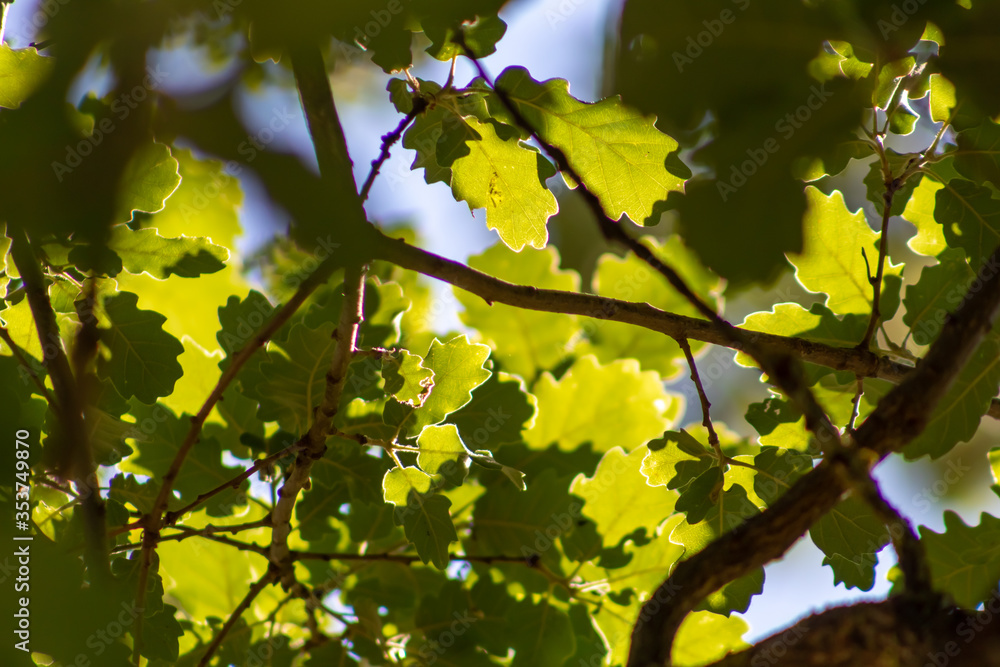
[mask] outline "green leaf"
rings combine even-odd
[[[170,148],[164,144],[153,142],[141,146],[131,158],[126,166],[123,179],[119,186],[116,220],[127,221],[133,219],[135,211],[154,213],[163,209],[165,201],[178,187],[181,181],[178,161],[172,156]]]
[[[156,312],[137,309],[138,296],[130,292],[121,292],[104,300],[104,306],[110,325],[100,336],[110,352],[110,358],[100,360],[98,368],[101,376],[110,378],[118,392],[126,399],[134,396],[145,404],[153,404],[157,398],[170,395],[177,380],[181,378],[183,371],[177,359],[184,350],[183,345],[175,338],[162,329],[166,318]]]
[[[138,511],[145,514],[152,511],[158,491],[156,484],[150,481],[140,482],[132,474],[118,474],[111,481],[108,497],[123,504],[129,503]]]
[[[903,449],[904,455],[911,460],[927,454],[935,459],[949,452],[957,443],[970,440],[977,431],[981,417],[989,410],[991,399],[997,395],[1000,382],[1000,336],[993,334],[984,339],[932,413],[922,433]]]
[[[954,167],[964,177],[976,183],[991,182],[995,187],[1000,188],[1000,125],[990,120],[984,120],[979,126],[959,132],[956,138],[957,148]]]
[[[585,330],[590,340],[579,352],[592,352],[603,363],[626,357],[637,358],[643,370],[655,370],[668,380],[676,377],[682,364],[686,367],[683,353],[674,341],[657,332],[628,324],[593,318],[585,323]],[[594,275],[594,289],[600,295],[632,302],[645,302],[667,312],[699,318],[704,317],[657,272],[631,253],[623,258],[607,253],[599,258]],[[702,266],[695,255],[685,247],[678,236],[673,235],[663,243],[651,239],[647,244],[656,256],[669,263],[691,289],[713,308],[718,306],[717,294],[721,286],[720,279]],[[703,347],[702,343],[691,341],[692,351],[696,354]]]
[[[868,266],[874,272],[879,256],[876,233],[871,230],[862,211],[852,214],[847,210],[843,196],[838,190],[828,197],[810,185],[806,190],[808,208],[804,222],[804,248],[802,253],[788,256],[795,266],[797,279],[808,290],[828,294],[826,305],[836,314],[865,314],[871,312],[873,291],[868,279]],[[902,266],[894,266],[887,257],[885,269],[886,275],[900,275]],[[867,254],[867,265],[861,250]]]
[[[547,470],[540,475],[531,479],[526,491],[521,492],[506,484],[491,487],[476,501],[473,514],[474,533],[471,540],[466,543],[467,552],[478,554],[497,554],[523,557],[527,560],[537,555],[545,562],[555,567],[559,565],[560,555],[555,547],[555,540],[564,534],[568,534],[579,517],[584,503],[567,493],[567,479],[557,477],[553,471]]]
[[[533,421],[536,411],[535,397],[527,392],[523,382],[518,378],[502,373],[493,373],[489,379],[473,391],[472,400],[449,417],[449,421],[457,426],[464,441],[477,448],[488,448],[520,442],[522,429]]]
[[[968,526],[954,511],[946,510],[944,514],[944,532],[937,533],[924,526],[919,527],[921,541],[925,548],[935,588],[949,593],[960,606],[971,610],[991,597],[1000,578],[1000,560],[996,556],[996,546],[1000,541],[1000,519],[985,513],[980,514],[980,523],[976,526]]]
[[[917,282],[908,286],[904,300],[905,310],[903,320],[911,329],[913,341],[919,345],[929,345],[934,341],[950,314],[962,303],[975,276],[961,251],[948,248],[939,255],[939,264],[924,267]]]
[[[750,330],[782,335],[799,337],[837,347],[854,347],[859,343],[864,334],[869,315],[853,314],[839,317],[826,306],[816,302],[807,310],[797,303],[778,303],[771,312],[761,312],[749,314],[741,326]],[[804,363],[808,378],[813,382],[835,371],[827,367]],[[753,360],[742,351],[736,354],[737,363],[750,367],[756,366]]]
[[[421,469],[430,474],[441,474],[451,481],[460,484],[464,479],[468,471],[470,452],[460,438],[457,427],[453,424],[446,424],[439,426],[428,426],[423,429],[417,440],[420,450],[417,459],[417,464]]]
[[[747,520],[760,513],[759,509],[749,497],[745,488],[739,484],[734,484],[722,490],[719,478],[722,474],[710,469],[693,482],[683,493],[678,502],[678,510],[683,499],[689,494],[691,506],[699,520],[693,522],[687,518],[669,533],[671,542],[685,546],[690,554],[699,551],[723,534],[741,525]]]
[[[403,525],[406,537],[414,544],[418,555],[425,564],[429,562],[442,571],[449,564],[449,543],[459,540],[449,511],[452,501],[443,495],[426,496],[415,491],[410,494],[408,504],[404,507],[396,507],[395,520]]]
[[[950,246],[964,249],[974,270],[978,270],[982,263],[1000,243],[1000,200],[992,199],[992,191],[987,187],[959,179],[952,179],[936,195],[936,206],[935,211],[938,222],[943,225],[944,236]]]
[[[490,353],[490,348],[486,345],[470,343],[465,335],[459,335],[444,343],[435,338],[422,364],[433,371],[433,384],[430,389],[430,393],[419,408],[412,410],[402,420],[410,432],[418,432],[425,426],[441,422],[447,415],[461,408],[471,400],[471,392],[490,377],[491,371],[485,369],[484,365]]]
[[[654,127],[655,120],[625,105],[616,96],[589,105],[569,95],[569,83],[562,78],[536,82],[523,67],[509,67],[496,79],[496,87],[506,93],[519,112],[539,133],[543,140],[565,152],[571,165],[599,200],[608,217],[617,221],[623,214],[639,224],[653,216],[655,203],[665,200],[670,192],[683,192],[685,180],[691,176],[690,171],[673,154],[679,147],[676,141]],[[490,100],[491,112],[509,124],[516,125],[497,100]]]
[[[574,315],[533,311],[497,303],[491,304],[471,293],[454,287],[455,295],[465,310],[459,315],[465,324],[479,331],[483,340],[494,349],[493,359],[500,363],[503,369],[530,381],[542,370],[550,370],[567,356],[570,343],[578,327],[579,318]],[[526,249],[517,254],[502,244],[497,244],[484,252],[469,259],[469,266],[502,280],[541,288],[577,292],[580,288],[579,276],[575,272],[559,270],[559,256],[554,248],[549,247],[539,251]]]
[[[386,393],[393,395],[399,402],[415,407],[420,406],[433,384],[434,371],[422,366],[423,360],[419,355],[412,354],[404,350],[400,350],[382,358],[382,376],[385,381],[384,389]]]
[[[712,467],[712,457],[706,448],[685,430],[677,432],[666,432],[662,437],[650,442],[640,470],[651,486],[665,486],[670,489],[684,489],[699,476]]]
[[[507,24],[496,15],[478,16],[473,23],[461,26],[459,30],[466,46],[476,58],[483,58],[495,52],[497,43],[506,32]],[[437,60],[448,61],[457,56],[465,55],[465,50],[455,42],[456,31],[453,27],[446,29],[442,32],[437,24],[431,24],[425,27],[426,36],[434,41],[425,51]]]
[[[643,529],[649,538],[655,535],[657,526],[672,514],[677,494],[665,488],[649,485],[640,470],[648,452],[645,447],[638,447],[629,455],[618,446],[605,452],[593,476],[576,478],[569,491],[585,500],[584,515],[594,520],[606,544],[615,545],[624,537],[633,533],[638,529]]]
[[[133,433],[138,456],[128,458],[118,466],[125,472],[150,475],[161,480],[172,464],[190,426],[190,418],[184,415],[178,416],[161,404],[147,406],[132,400],[131,413],[136,419],[139,427]],[[243,468],[231,467],[223,464],[221,447],[217,440],[203,437],[192,449],[173,487],[180,495],[180,500],[184,503],[192,501],[201,494],[224,484],[243,472]],[[232,514],[235,508],[245,506],[248,502],[246,492],[250,485],[246,479],[234,487],[228,488],[208,500],[204,506],[210,516],[220,517]]]
[[[936,193],[944,188],[944,184],[930,178],[922,178],[914,190],[902,214],[903,218],[917,227],[917,234],[908,241],[908,246],[915,252],[929,256],[936,256],[948,246],[941,225],[934,217],[936,202]]]
[[[706,611],[695,611],[688,615],[680,625],[671,654],[672,664],[678,667],[694,667],[714,663],[730,653],[738,652],[749,646],[741,638],[749,629],[748,624],[740,617],[727,617]]]
[[[533,667],[537,665],[560,665],[574,653],[576,646],[572,624],[568,615],[545,600],[536,605],[527,600],[521,600],[511,612],[509,630],[515,654],[511,667]]]
[[[34,47],[15,50],[0,42],[0,107],[16,110],[36,89],[40,87],[53,69],[54,59],[41,56]]]
[[[112,228],[108,245],[121,259],[125,270],[135,274],[145,272],[159,279],[165,279],[173,274],[183,277],[192,278],[222,270],[230,256],[227,249],[212,243],[208,239],[183,237],[177,238],[164,238],[153,228],[133,230],[126,225],[117,225]]]
[[[231,357],[243,347],[269,318],[275,309],[265,296],[255,290],[251,290],[243,300],[234,295],[229,297],[225,305],[218,308],[218,317],[222,328],[215,334],[219,344],[226,357],[219,362],[219,367],[224,370],[228,365]]]
[[[661,434],[680,416],[680,401],[664,391],[658,374],[651,371],[641,372],[635,359],[625,359],[601,366],[592,355],[579,358],[558,381],[546,373],[539,378],[533,389],[538,401],[538,414],[533,427],[524,433],[524,440],[531,448],[542,449],[555,442],[562,451],[571,451],[584,442],[590,442],[596,451],[604,452],[617,445],[629,451]]]
[[[333,322],[328,322],[315,329],[310,329],[303,323],[294,324],[288,334],[288,338],[279,348],[275,345],[270,346],[266,360],[261,362],[256,373],[251,375],[248,368],[241,377],[245,395],[260,402],[257,415],[263,422],[276,421],[281,428],[292,433],[305,433],[310,426],[314,408],[320,404],[324,394],[327,374],[336,344],[333,335],[337,325]]]
[[[425,494],[431,489],[431,476],[414,467],[405,467],[403,468],[395,468],[385,473],[382,485],[385,501],[393,504],[398,508],[406,507],[410,492]]]
[[[491,122],[481,123],[470,116],[465,122],[480,139],[467,141],[468,154],[455,160],[451,165],[453,174],[451,185],[455,199],[467,201],[470,210],[485,208],[487,228],[496,230],[504,243],[513,250],[520,251],[527,245],[536,248],[545,247],[548,237],[546,222],[559,210],[555,197],[546,188],[540,174],[545,172],[544,159],[538,152],[528,149],[516,139],[504,140],[498,136],[496,126]]]
[[[142,655],[152,660],[163,660],[169,662],[177,661],[179,654],[179,638],[183,636],[184,631],[176,619],[175,614],[177,608],[169,604],[164,604],[161,612],[144,621]]]
[[[875,210],[881,215],[884,208],[884,200],[883,196],[887,190],[880,160],[876,159],[869,164],[868,172],[863,181],[866,188],[867,197],[875,206]],[[901,215],[909,201],[913,191],[920,180],[920,175],[915,175],[908,178],[902,186],[894,192],[892,206],[889,213],[894,216]],[[919,155],[906,153],[901,154],[889,149],[886,154],[892,177],[898,179],[905,170],[912,160],[919,159]]]
[[[889,541],[889,535],[883,524],[864,501],[852,495],[841,502],[811,527],[809,532],[813,541],[825,554],[823,565],[830,565],[833,570],[835,584],[843,583],[848,587],[868,591],[874,584],[875,567],[877,563],[877,554]]]
[[[793,450],[783,449],[776,447],[763,447],[760,452],[754,459],[753,463],[760,473],[754,475],[753,482],[753,487],[755,494],[769,506],[794,484],[800,477],[813,470],[812,457]]]
[[[936,123],[946,121],[950,118],[952,111],[956,104],[956,96],[955,86],[944,75],[937,73],[930,74],[930,105],[931,119]]]

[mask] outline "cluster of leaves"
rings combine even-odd
[[[235,159],[244,133],[230,107],[235,81],[202,110],[162,99],[162,110],[128,114],[82,167],[67,158],[117,114],[115,96],[64,105],[71,80],[113,25],[81,38],[69,23],[82,17],[68,6],[51,27],[67,54],[53,59],[0,44],[0,184],[3,261],[3,433],[29,432],[33,508],[31,649],[59,664],[128,664],[134,650],[152,665],[273,664],[623,665],[640,607],[677,563],[766,509],[821,456],[794,404],[777,392],[745,409],[754,437],[686,421],[683,396],[666,388],[686,366],[683,348],[659,332],[607,319],[607,313],[541,312],[488,301],[456,288],[465,333],[436,330],[439,304],[423,279],[363,247],[368,264],[357,345],[333,405],[327,405],[341,325],[350,240],[331,233],[320,181],[292,157],[263,150],[250,166],[293,219],[292,240],[275,241],[259,259],[263,282],[252,286],[236,246],[241,189],[229,166],[183,147],[190,141],[223,159]],[[408,77],[388,80],[390,103],[413,120],[401,137],[429,185],[440,181],[472,209],[481,209],[502,242],[467,261],[470,268],[512,284],[570,293],[583,291],[697,318],[698,309],[634,255],[601,254],[592,270],[561,264],[546,227],[559,208],[556,166],[536,144],[561,150],[576,174],[561,173],[569,190],[586,186],[609,219],[653,224],[668,207],[677,211],[678,233],[645,242],[713,309],[723,309],[722,290],[768,282],[788,267],[812,298],[749,314],[741,327],[843,349],[874,347],[905,364],[921,356],[1000,241],[997,92],[977,84],[963,42],[991,20],[989,3],[962,10],[937,2],[876,38],[889,3],[697,3],[632,1],[623,16],[619,97],[589,104],[572,97],[566,80],[537,81],[521,66],[461,87]],[[247,29],[257,59],[330,36],[362,45],[386,72],[410,67],[413,33],[425,33],[433,58],[488,55],[504,31],[499,2],[414,2],[226,6],[213,20],[187,16],[204,34]],[[89,327],[97,331],[96,356],[74,368],[93,465],[98,472],[109,546],[107,581],[80,557],[92,535],[83,509],[89,489],[66,483],[74,464],[53,403],[55,349],[80,359]],[[904,456],[939,458],[974,435],[1000,385],[1000,332],[989,333]],[[936,585],[969,608],[986,599],[1000,575],[989,555],[997,540],[996,518],[971,527],[948,515],[943,534],[922,531]],[[836,582],[868,591],[874,584],[876,555],[890,536],[868,505],[850,496],[809,530]],[[765,581],[762,568],[711,594],[683,624],[672,654],[675,665],[705,664],[743,646],[744,613]],[[251,582],[267,575],[275,509],[301,443],[323,408],[335,416],[289,527],[297,590],[267,586],[247,597]],[[805,379],[835,424],[862,422],[891,384],[807,363]],[[240,354],[285,303],[294,302],[321,252],[339,264],[247,361]],[[47,340],[28,275],[12,247],[30,239],[57,328]],[[917,226],[909,247],[921,262],[909,268],[886,257],[888,221],[896,215]],[[856,180],[884,222],[880,231],[844,201],[844,180]],[[934,141],[921,153],[895,153],[885,142],[940,122]],[[771,149],[781,120],[812,96],[820,107]],[[212,411],[197,418],[220,373],[239,368]],[[139,550],[139,533],[158,508],[172,519]],[[146,8],[150,45],[169,34],[168,19]],[[109,50],[109,61],[129,84],[136,79],[127,54]],[[12,469],[0,482],[6,513],[20,480]],[[696,54],[684,49],[704,29],[715,37]],[[732,179],[748,159],[756,166],[744,186]],[[381,27],[360,43],[354,32],[371,19]],[[190,453],[182,445],[201,418],[205,422]],[[716,35],[703,21],[728,15]],[[165,509],[156,507],[164,483],[171,486]],[[9,538],[15,522],[5,514],[0,534]],[[5,645],[5,665],[24,657]]]

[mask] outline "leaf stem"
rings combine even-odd
[[[697,369],[696,363],[687,338],[677,338],[676,341],[685,355],[691,374],[691,378],[695,385],[700,400],[703,417],[703,424],[707,429],[709,443],[715,452],[719,465],[723,465],[725,457],[722,451],[718,436],[713,425],[710,414],[710,404]]]

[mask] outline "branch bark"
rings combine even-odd
[[[726,584],[779,557],[816,521],[837,503],[848,486],[847,476],[837,470],[843,463],[835,457],[825,461],[799,480],[766,511],[717,539],[696,555],[680,563],[643,606],[633,631],[628,667],[661,667],[669,664],[672,643],[681,621],[704,597]],[[856,431],[854,438],[858,447],[869,450],[874,464],[904,446],[920,433],[933,409],[946,392],[990,329],[1000,304],[1000,272],[985,270],[1000,262],[999,246],[979,273],[978,290],[969,293],[944,326],[940,335],[916,369],[904,377],[901,383],[885,396],[876,409]]]

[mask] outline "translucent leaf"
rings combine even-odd
[[[537,605],[523,599],[511,612],[509,630],[516,653],[510,667],[534,667],[538,665],[560,665],[574,653],[576,645],[572,624],[566,612],[552,605],[546,599]]]
[[[517,139],[504,140],[497,136],[496,126],[492,122],[481,123],[470,117],[464,120],[481,138],[467,143],[469,154],[453,161],[451,186],[455,199],[467,201],[470,209],[485,208],[487,228],[497,230],[502,241],[513,250],[520,251],[527,245],[537,248],[545,247],[548,237],[546,222],[559,210],[555,198],[545,186],[539,173],[545,172],[544,159],[540,154],[521,145]]]
[[[397,423],[414,433],[419,432],[424,426],[441,422],[446,416],[467,404],[471,399],[471,392],[490,377],[491,372],[483,367],[491,351],[486,345],[470,343],[465,335],[460,335],[443,344],[435,337],[423,363],[424,367],[432,370],[434,382],[427,397],[419,408],[414,410],[407,406],[400,414]]]
[[[464,479],[469,463],[469,452],[459,436],[457,427],[453,424],[446,424],[439,426],[428,426],[423,429],[417,440],[420,451],[417,458],[418,467],[430,474],[444,474],[447,478],[455,477],[459,483]]]
[[[948,120],[956,103],[955,86],[946,78],[941,74],[935,73],[930,75],[930,103],[931,119],[936,123],[942,122]]]
[[[40,55],[34,47],[15,50],[0,42],[0,107],[16,109],[43,83],[52,69],[54,60]]]
[[[505,371],[516,374],[530,381],[542,370],[549,370],[566,357],[579,320],[573,315],[533,311],[497,303],[489,304],[479,297],[463,290],[454,288],[455,295],[464,308],[460,316],[465,324],[478,330],[483,338],[494,350],[494,359],[499,361]],[[579,276],[575,272],[559,270],[559,259],[557,251],[550,247],[539,251],[527,250],[515,253],[502,244],[497,244],[484,252],[468,259],[471,267],[502,280],[542,288],[577,292],[580,286]]]
[[[593,352],[603,364],[625,357],[637,358],[643,370],[655,370],[668,380],[678,376],[681,363],[686,368],[682,351],[673,340],[665,337],[660,333],[632,325],[595,318],[586,321],[585,330],[590,341],[582,347],[582,352]],[[667,312],[701,318],[701,314],[659,274],[631,253],[623,258],[607,252],[599,258],[594,275],[594,288],[599,295],[635,302],[645,302]],[[673,235],[663,243],[651,239],[647,244],[657,256],[666,261],[678,272],[692,290],[714,308],[718,305],[717,293],[721,287],[721,280],[703,266],[693,253],[685,247],[678,235]],[[696,353],[702,348],[703,344],[691,341],[691,349]]]
[[[536,411],[536,398],[527,392],[523,382],[518,378],[502,373],[494,373],[488,380],[473,391],[472,400],[449,417],[449,421],[457,425],[464,441],[474,448],[488,448],[520,442],[522,429],[533,422]]]
[[[789,261],[796,266],[796,275],[800,283],[810,291],[828,294],[827,305],[836,314],[871,313],[873,289],[868,280],[868,266],[873,273],[879,257],[877,242],[878,236],[868,225],[861,210],[852,215],[847,209],[842,195],[838,190],[828,197],[811,185],[806,190],[808,206],[804,222],[804,248],[802,254],[789,255]],[[887,257],[885,271],[889,275],[900,275],[902,266],[894,266]],[[865,250],[868,260],[867,266],[861,250]]]
[[[165,200],[176,190],[181,181],[178,161],[172,156],[170,148],[164,144],[152,142],[139,148],[126,165],[123,179],[119,187],[117,220],[128,221],[132,219],[134,211],[153,213],[163,209]]]
[[[420,494],[426,494],[430,489],[432,479],[429,475],[414,467],[393,468],[385,474],[382,485],[385,501],[391,503],[397,507],[405,507],[411,491]]]
[[[605,453],[592,477],[577,477],[569,490],[585,500],[584,515],[594,520],[607,545],[616,545],[624,536],[634,533],[636,529],[644,529],[647,537],[653,537],[657,526],[672,514],[677,494],[664,488],[648,485],[639,468],[648,452],[644,447],[637,447],[630,455],[618,447],[614,447]]]
[[[914,190],[902,214],[903,218],[917,227],[917,234],[908,241],[908,246],[915,252],[929,256],[936,256],[947,246],[941,224],[935,219],[934,214],[936,202],[936,193],[943,188],[944,184],[930,178],[922,178]]]
[[[175,382],[184,374],[177,358],[184,350],[183,345],[162,328],[166,318],[157,312],[137,309],[138,295],[128,292],[122,292],[104,300],[104,306],[110,325],[100,336],[110,352],[110,359],[100,359],[99,369],[103,377],[109,377],[120,394],[127,399],[134,396],[144,403],[151,404],[158,398],[172,393]]]
[[[976,526],[968,526],[954,511],[946,510],[944,514],[944,532],[937,533],[924,526],[919,527],[920,537],[926,551],[935,588],[949,593],[961,607],[972,610],[991,597],[1000,578],[1000,562],[995,555],[995,546],[1000,540],[1000,519],[985,513],[980,514],[980,523]]]
[[[682,400],[665,392],[658,374],[651,371],[641,372],[635,359],[625,359],[601,366],[592,355],[579,358],[558,381],[548,374],[542,374],[533,389],[538,401],[538,415],[532,428],[525,432],[524,439],[529,446],[538,449],[557,443],[561,451],[570,451],[589,441],[595,450],[602,452],[616,446],[624,447],[628,451],[658,436],[671,426],[683,411]]]
[[[422,366],[423,359],[418,355],[411,354],[405,350],[400,350],[382,359],[382,376],[385,380],[385,392],[392,395],[400,402],[415,407],[421,405],[433,383],[433,371]]]
[[[693,521],[686,517],[670,534],[670,540],[676,544],[685,546],[689,553],[699,551],[723,534],[737,527],[760,512],[756,505],[749,499],[746,489],[737,483],[724,490],[721,487],[721,473],[710,469],[693,482],[678,500],[678,510],[682,501],[686,501],[694,512],[697,520]],[[685,499],[685,495],[689,495],[689,500]]]
[[[653,215],[655,203],[666,199],[670,191],[683,192],[685,181],[691,173],[672,153],[678,150],[677,142],[654,127],[654,120],[625,105],[615,96],[590,105],[570,96],[568,82],[560,78],[537,83],[523,67],[509,67],[497,78],[496,87],[506,92],[521,114],[539,133],[543,140],[563,150],[571,164],[599,200],[610,219],[619,220],[624,213],[634,222],[641,223]],[[494,116],[516,125],[502,109],[499,101],[490,101]]]
[[[724,616],[705,611],[696,611],[688,615],[680,625],[671,654],[671,663],[677,667],[694,667],[709,664],[721,659],[730,652],[737,652],[750,646],[740,638],[749,630],[748,624],[741,618]]]
[[[125,270],[136,274],[144,272],[163,280],[173,274],[183,277],[192,278],[222,270],[229,257],[229,251],[205,238],[192,238],[188,237],[168,238],[159,235],[158,230],[151,228],[132,230],[126,225],[117,225],[112,228],[108,245],[121,258]]]

